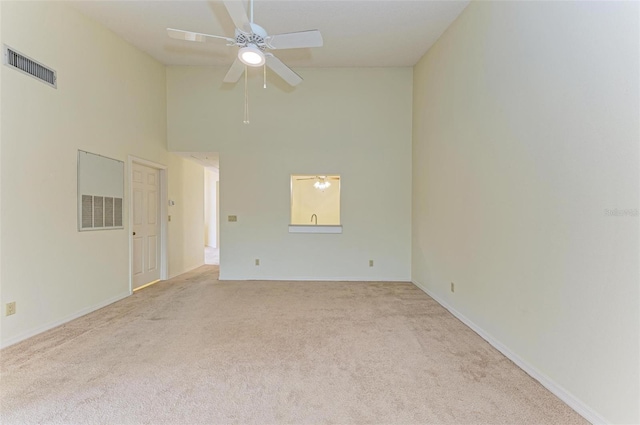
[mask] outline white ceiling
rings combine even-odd
[[[219,153],[215,152],[172,152],[186,159],[190,160],[199,164],[206,168],[218,170],[219,168]]]
[[[316,29],[321,31],[325,44],[322,48],[281,50],[272,52],[288,65],[294,67],[366,67],[413,66],[463,10],[470,1],[388,0],[255,0],[254,21],[265,28],[269,34],[274,34]],[[168,27],[234,38],[234,26],[221,1],[164,0],[110,1],[83,0],[69,2],[81,12],[99,22],[129,42],[166,65],[195,65],[230,66],[237,53],[237,48],[225,46],[225,42],[199,43],[170,39],[165,32]],[[248,0],[242,2],[247,8]]]

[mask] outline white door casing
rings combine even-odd
[[[131,217],[132,229],[131,262],[132,276],[132,290],[161,279],[161,212],[160,203],[161,197],[160,170],[137,163],[133,163],[131,169],[132,199]]]

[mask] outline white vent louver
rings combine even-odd
[[[57,88],[57,82],[56,71],[47,67],[40,63],[28,57],[5,45],[3,45],[3,63],[10,67],[35,78],[54,88]]]
[[[122,216],[123,218],[122,205],[122,198],[114,198],[114,227],[122,227],[123,225]]]
[[[82,195],[81,208],[81,225],[82,229],[122,228],[122,198],[117,198],[86,195]]]
[[[94,212],[94,219],[93,228],[100,228],[104,227],[104,215],[103,202],[104,198],[100,196],[94,196],[93,200],[94,200],[93,204]]]
[[[82,195],[82,218],[81,222],[82,228],[93,228],[93,197],[89,195]]]

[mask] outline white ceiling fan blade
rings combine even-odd
[[[245,66],[240,60],[236,58],[234,62],[225,76],[223,80],[226,83],[233,83],[237,82],[245,71]]]
[[[282,78],[286,82],[292,86],[298,85],[303,79],[280,60],[271,54],[266,55],[266,65]]]
[[[268,46],[274,49],[287,49],[298,48],[319,47],[323,47],[323,39],[319,30],[308,30],[310,31],[305,31],[289,33],[279,34],[268,37],[267,42]]]
[[[200,33],[181,30],[169,28],[167,28],[167,32],[170,37],[176,39],[191,41],[201,42],[212,41],[220,39],[231,43],[235,43],[235,40],[231,38]]]
[[[251,30],[250,22],[247,16],[244,6],[240,0],[225,0],[224,4],[235,26],[240,29],[250,34]]]

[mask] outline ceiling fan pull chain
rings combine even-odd
[[[245,68],[245,89],[244,110],[244,124],[250,124],[249,119],[248,88],[248,70],[246,65]]]
[[[266,89],[267,87],[266,69],[266,63],[263,67],[263,82],[264,80],[263,88]]]

